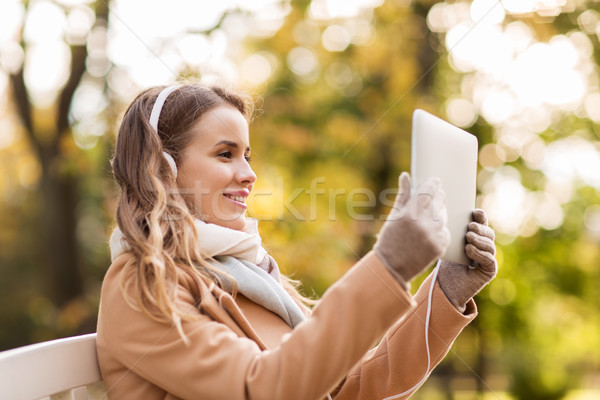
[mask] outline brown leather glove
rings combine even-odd
[[[439,285],[451,303],[461,312],[465,311],[466,303],[493,279],[496,275],[498,266],[495,258],[496,248],[494,243],[495,233],[489,226],[485,210],[475,209],[473,213],[473,221],[469,223],[466,238],[467,243],[465,249],[467,256],[473,261],[472,265],[464,265],[445,261],[441,262],[438,278]]]
[[[431,178],[419,185],[416,191],[411,191],[411,181],[408,173],[404,172],[399,177],[400,191],[396,197],[394,205],[383,226],[379,233],[374,247],[374,251],[398,282],[407,287],[409,281],[421,272],[445,251],[450,241],[450,233],[446,226],[447,220],[447,213],[445,203],[445,196],[439,179]]]

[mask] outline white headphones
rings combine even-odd
[[[154,104],[149,121],[150,125],[155,131],[158,136],[158,123],[160,116],[161,111],[164,104],[168,96],[174,91],[183,85],[174,85],[167,87],[160,92]],[[169,165],[176,180],[178,171],[175,161],[171,155],[163,150],[163,157],[165,158]]]

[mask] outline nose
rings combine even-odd
[[[236,179],[242,184],[249,186],[256,182],[257,177],[255,173],[248,162],[245,159],[241,164],[236,174]]]

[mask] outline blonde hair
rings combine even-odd
[[[192,289],[192,295],[199,299],[201,283],[221,285],[222,273],[211,265],[200,250],[198,235],[194,225],[193,209],[178,192],[174,175],[162,153],[166,150],[178,164],[184,148],[192,141],[191,127],[208,111],[221,105],[232,105],[249,120],[253,111],[252,104],[248,99],[219,87],[208,87],[189,83],[179,88],[169,95],[163,106],[158,124],[158,135],[150,125],[149,120],[153,105],[158,95],[164,87],[149,88],[138,95],[126,110],[118,135],[112,164],[114,176],[121,189],[116,215],[118,225],[130,247],[130,251],[133,256],[128,263],[121,282],[123,294],[129,293],[132,285],[135,298],[125,297],[131,306],[140,310],[156,321],[174,323],[185,341],[185,336],[181,328],[181,321],[193,318],[176,306],[175,299],[178,282],[187,278],[196,283]],[[310,304],[314,302],[302,297],[296,290],[292,281],[284,277],[281,284],[299,303]]]

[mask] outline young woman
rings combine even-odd
[[[280,275],[276,262],[262,247],[256,221],[245,218],[246,200],[257,178],[249,164],[250,151],[248,120],[252,109],[244,99],[221,88],[190,85],[150,88],[139,95],[127,110],[118,135],[112,170],[122,192],[116,215],[118,226],[111,238],[112,263],[103,282],[97,334],[98,357],[109,399],[380,399],[407,398],[442,359],[459,333],[477,314],[472,297],[496,275],[494,236],[483,211],[477,209],[468,230],[466,252],[475,263],[469,266],[441,262],[437,276],[427,278],[414,298],[407,289],[410,281],[442,254],[449,242],[443,194],[438,180],[430,179],[413,192],[408,174],[402,173],[396,203],[378,235],[374,248],[329,289],[311,311],[286,277]]]

